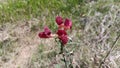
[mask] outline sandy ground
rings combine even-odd
[[[12,54],[11,58],[8,62],[4,63],[1,61],[0,62],[1,63],[2,63],[0,68],[27,68],[28,65],[30,60],[31,60],[31,58],[33,54],[37,49],[38,46],[40,42],[40,39],[37,34],[38,34],[38,31],[32,32],[31,31],[31,27],[33,24],[34,23],[34,25],[36,21],[34,22],[34,21],[31,21],[22,23],[18,22],[20,23],[14,25],[10,24],[6,24],[3,31],[2,29],[0,32],[0,41],[4,41],[8,39],[16,40],[16,39],[18,40],[16,44],[14,45],[17,45],[17,48],[16,48],[14,53]],[[12,34],[14,35],[11,35]]]

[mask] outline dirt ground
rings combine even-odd
[[[28,63],[29,62],[31,57],[36,50],[40,42],[40,40],[37,34],[38,34],[38,31],[36,31],[32,32],[31,29],[31,25],[35,25],[39,22],[37,21],[31,21],[33,20],[26,22],[18,22],[18,23],[13,25],[9,23],[10,24],[6,24],[2,26],[1,26],[0,30],[1,28],[0,33],[0,41],[3,42],[10,39],[10,40],[15,41],[16,41],[16,43],[12,45],[16,45],[16,47],[12,49],[14,49],[14,52],[10,53],[10,59],[6,62],[5,63],[2,59],[6,57],[8,54],[3,56],[0,56],[0,68],[28,68],[26,67]]]

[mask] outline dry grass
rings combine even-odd
[[[111,49],[113,44],[120,33],[120,7],[111,3],[105,5],[109,7],[109,11],[108,11],[104,14],[100,12],[98,12],[94,9],[90,9],[94,7],[96,3],[92,2],[88,4],[91,8],[89,8],[90,11],[84,17],[79,20],[83,23],[84,23],[83,28],[84,29],[73,30],[73,32],[70,36],[72,37],[73,41],[71,44],[66,45],[66,49],[67,47],[70,51],[73,50],[74,50],[73,63],[74,68],[100,68],[98,67],[105,68],[119,68],[120,55],[120,40],[117,40],[116,44],[114,45],[115,47],[110,53],[106,58],[106,56]],[[64,68],[64,64],[65,63],[61,62],[61,58],[62,59],[60,55],[58,55],[59,50],[59,46],[56,44],[50,44],[49,41],[46,45],[44,41],[44,43],[38,47],[44,46],[43,47],[39,49],[37,54],[33,57],[33,61],[31,61],[30,68],[50,68]],[[48,49],[44,47],[52,47],[51,49]],[[91,16],[93,10],[94,12],[93,16]],[[104,6],[105,7],[100,7],[102,8],[106,7]],[[46,53],[47,50],[47,55]],[[50,45],[52,46],[49,46]],[[57,46],[54,46],[55,45]]]

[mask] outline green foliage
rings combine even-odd
[[[90,2],[86,0],[58,0],[60,1],[56,0],[50,0],[52,1],[46,0],[35,0],[37,1],[31,0],[18,0],[12,1],[14,0],[8,0],[7,3],[0,3],[0,23],[13,22],[19,20],[21,20],[33,18],[37,18],[42,19],[43,17],[47,18],[46,20],[50,19],[48,20],[50,21],[52,16],[53,17],[55,17],[57,15],[62,15],[64,17],[72,17],[73,20],[80,16],[85,15],[89,12],[89,9],[92,9],[90,10],[94,9],[99,12],[104,13],[109,10],[109,7],[104,5],[110,2],[112,2],[112,0],[110,1],[106,1],[106,2],[101,1],[101,0],[96,3],[93,7],[91,7],[85,4]],[[119,0],[113,0],[115,2],[119,2]],[[54,24],[49,23],[52,25]],[[55,18],[51,19],[53,20]],[[43,22],[45,21],[40,21]],[[43,26],[42,24],[41,26]],[[55,29],[54,27],[53,29]],[[94,15],[94,12],[93,13]]]
[[[55,16],[61,14],[64,16],[67,16],[73,12],[73,8],[80,4],[84,4],[83,3],[84,0],[58,0],[60,1],[56,0],[50,0],[52,1],[46,0],[35,0],[37,1],[31,0],[18,0],[12,1],[14,0],[11,0],[7,1],[7,3],[1,3],[0,6],[0,23],[11,22],[19,20],[34,18],[40,18],[44,16],[49,18],[50,15],[52,17],[54,14]]]

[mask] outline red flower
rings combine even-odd
[[[72,27],[72,21],[68,19],[65,19],[64,28],[65,30],[73,28]]]
[[[58,30],[57,32],[58,36],[67,35],[66,31],[64,30]]]
[[[51,31],[48,27],[44,27],[44,31],[39,33],[39,37],[42,38],[50,38],[51,36]]]
[[[65,30],[59,30],[57,31],[58,37],[61,41],[61,42],[63,45],[67,43],[68,42],[68,38],[67,34]]]
[[[67,35],[63,35],[58,37],[61,41],[61,42],[64,46],[68,41],[68,36]]]
[[[60,25],[64,22],[63,21],[62,17],[58,16],[56,18],[56,22],[59,26]]]

